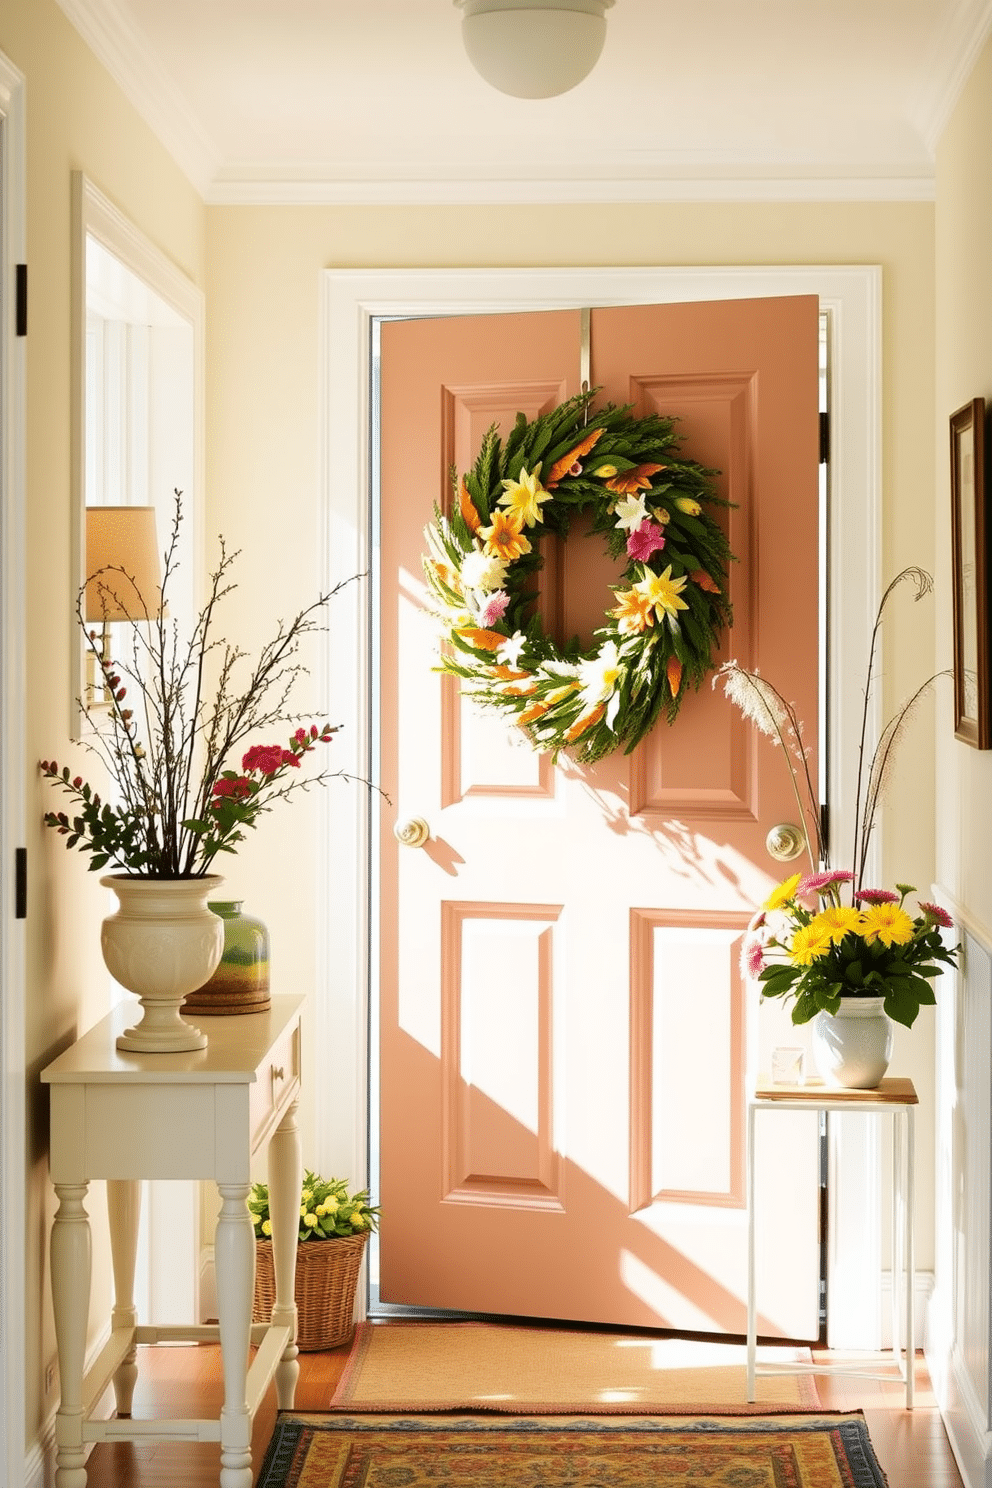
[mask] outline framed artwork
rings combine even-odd
[[[954,736],[978,749],[992,748],[992,717],[990,713],[989,644],[988,534],[985,476],[985,401],[977,397],[953,414],[950,420],[950,454],[952,518],[954,679]]]

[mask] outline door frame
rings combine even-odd
[[[16,265],[26,263],[25,78],[4,55],[0,54],[0,433],[0,577],[2,653],[0,657],[0,866],[0,1141],[0,1202],[5,1218],[0,1254],[0,1371],[6,1407],[0,1420],[0,1477],[13,1488],[25,1481],[25,1194],[26,1190],[25,921],[16,917],[14,873],[15,850],[25,844],[25,682],[26,336],[17,334],[12,312],[16,297]]]
[[[826,585],[828,794],[835,820],[849,818],[854,797],[856,761],[841,746],[860,714],[865,635],[870,635],[881,587],[881,269],[878,265],[653,268],[325,270],[320,282],[320,497],[324,588],[352,572],[368,573],[372,582],[345,590],[321,661],[323,687],[348,703],[341,767],[375,779],[374,741],[371,735],[372,619],[376,555],[371,536],[372,456],[376,411],[372,387],[372,329],[377,318],[551,310],[591,306],[816,294],[830,319],[829,402],[831,413],[830,518],[825,539],[828,573],[844,573],[844,603],[832,586]],[[347,1172],[364,1182],[368,1166],[369,993],[376,967],[371,918],[372,823],[366,801],[357,793],[324,794],[317,900],[326,908],[318,933],[316,986],[311,1005],[314,1048],[340,1050],[335,1081],[317,1081],[314,1093],[316,1155],[322,1170]],[[830,1347],[877,1350],[882,1334],[882,1155],[879,1137],[865,1117],[849,1112],[830,1124],[829,1177],[834,1197],[827,1260]],[[864,1193],[875,1193],[878,1202],[865,1209]]]

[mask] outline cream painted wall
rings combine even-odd
[[[992,405],[992,178],[989,167],[989,141],[992,136],[992,42],[985,47],[940,142],[937,158],[939,205],[936,221],[936,298],[939,328],[936,349],[936,517],[938,568],[945,591],[950,574],[948,417],[958,408],[979,395]],[[939,879],[984,930],[986,938],[992,937],[992,876],[989,872],[989,843],[992,832],[992,751],[977,751],[953,739],[953,714],[949,701],[940,710],[936,740],[938,824],[937,865]],[[952,664],[952,629],[949,611],[943,607],[938,637],[940,664]]]
[[[884,579],[908,564],[933,565],[933,208],[928,205],[667,205],[606,208],[208,208],[208,484],[210,525],[242,546],[242,587],[230,609],[240,633],[262,635],[261,616],[290,613],[314,593],[319,577],[318,279],[321,268],[843,263],[880,263],[884,270]],[[299,807],[270,817],[238,859],[230,878],[272,930],[274,987],[305,991],[313,985],[315,960],[305,868],[314,845],[307,811]],[[933,876],[932,733],[922,714],[901,758],[887,799],[886,876],[929,886]],[[926,1269],[932,1261],[931,1174],[933,1161],[933,1014],[925,1010],[913,1032],[898,1031],[895,1066],[914,1077],[924,1101],[920,1133],[919,1265]],[[892,710],[932,669],[934,616],[941,600],[912,606],[908,589],[894,610],[885,653],[885,696]],[[310,1049],[307,1085],[333,1076],[335,1051]]]
[[[70,172],[80,168],[195,281],[202,283],[205,263],[205,213],[200,199],[79,38],[53,0],[5,0],[0,13],[0,48],[27,78],[27,229],[29,276],[29,331],[27,349],[27,700],[26,733],[29,888],[26,1033],[27,1113],[26,1440],[30,1448],[58,1394],[45,1395],[45,1370],[56,1354],[48,1282],[47,1244],[52,1210],[47,1170],[47,1095],[36,1078],[40,1069],[106,1010],[107,978],[100,955],[98,925],[111,906],[78,854],[67,855],[58,839],[41,827],[41,814],[52,805],[32,765],[40,758],[75,759],[69,750],[69,656],[75,588],[70,569]],[[106,1255],[102,1186],[96,1186],[90,1204],[97,1256]],[[91,1334],[106,1324],[108,1289],[102,1282],[94,1290]]]

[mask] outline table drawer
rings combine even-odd
[[[249,1100],[251,1133],[253,1150],[262,1142],[281,1117],[285,1108],[298,1092],[301,1074],[300,1060],[301,1056],[300,1022],[295,1021],[272,1047],[257,1072],[258,1078],[251,1087]]]

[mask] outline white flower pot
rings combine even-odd
[[[101,944],[105,962],[115,980],[139,997],[143,1013],[140,1022],[117,1038],[118,1049],[144,1053],[174,1053],[205,1048],[208,1036],[182,1019],[179,1012],[185,996],[209,979],[221,959],[224,942],[224,922],[206,906],[224,880],[218,875],[165,881],[110,874],[99,881],[115,891],[120,908],[102,922]]]
[[[837,1015],[819,1012],[813,1022],[812,1039],[814,1060],[821,1075],[826,1082],[851,1088],[874,1089],[879,1085],[889,1065],[892,1045],[892,1025],[884,1010],[884,997],[842,997]]]

